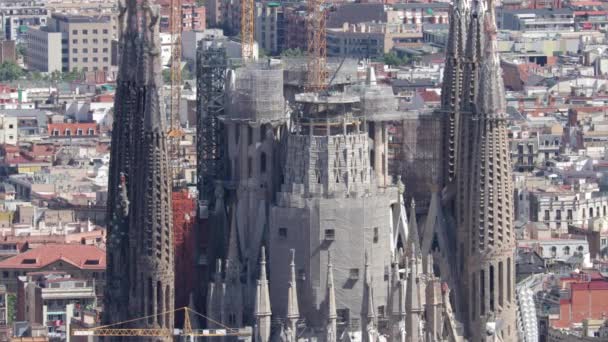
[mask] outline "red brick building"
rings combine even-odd
[[[574,324],[580,324],[586,319],[605,319],[608,315],[608,279],[604,277],[597,271],[583,272],[579,274],[574,274],[570,277],[561,279],[561,289],[565,294],[560,300],[560,308],[559,319],[550,320],[553,328],[567,328]]]

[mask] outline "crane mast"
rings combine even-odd
[[[170,22],[171,44],[171,57],[170,72],[171,76],[170,101],[170,129],[168,135],[169,139],[172,177],[175,182],[181,173],[180,151],[179,146],[181,138],[184,134],[180,122],[180,107],[182,78],[181,65],[181,36],[183,24],[182,17],[182,0],[171,0],[171,18]]]
[[[253,50],[254,48],[254,0],[241,0],[241,55],[244,63],[245,62],[253,60],[254,56]]]
[[[323,91],[326,87],[327,72],[326,41],[326,22],[325,11],[323,8],[323,0],[307,0],[308,17],[307,24],[307,33],[308,37],[307,42],[308,54],[307,71],[307,82],[306,87],[308,91]]]

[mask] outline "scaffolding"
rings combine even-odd
[[[198,46],[197,53],[197,171],[197,185],[199,202],[211,207],[215,198],[214,193],[216,179],[221,179],[223,170],[223,156],[222,127],[219,117],[224,114],[225,84],[227,61],[226,52],[223,47],[213,45],[206,47],[204,41],[200,41]]]
[[[283,94],[283,69],[278,65],[268,65],[264,63],[256,63],[236,70],[234,83],[231,87],[231,92],[229,108],[228,112],[231,119],[239,119],[248,120],[265,123],[285,119],[285,104]]]

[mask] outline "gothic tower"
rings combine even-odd
[[[130,317],[139,317],[148,316],[148,319],[134,322],[136,328],[173,328],[174,287],[174,258],[170,175],[167,152],[167,132],[162,91],[159,27],[159,7],[151,5],[149,1],[144,1],[141,16],[143,22],[141,32],[142,47],[139,57],[138,80],[141,91],[132,131],[134,136],[133,145],[135,153],[132,176],[133,186],[133,210],[130,214],[129,247],[130,285],[131,293],[128,307]],[[155,338],[151,340],[171,340],[168,338]]]
[[[457,134],[458,120],[462,98],[461,95],[463,84],[465,60],[466,35],[470,12],[469,0],[455,0],[451,10],[449,34],[446,52],[445,67],[442,89],[441,106],[444,116],[444,155],[443,176],[444,182],[451,182],[455,179],[457,155]]]
[[[108,237],[107,252],[107,279],[104,298],[104,323],[109,324],[127,320],[127,313],[124,307],[128,305],[129,295],[129,269],[128,254],[129,214],[133,203],[128,199],[133,186],[130,178],[133,159],[133,144],[132,133],[133,118],[136,114],[140,87],[136,82],[136,69],[131,66],[137,65],[140,47],[136,8],[136,1],[120,2],[119,20],[121,40],[121,58],[115,100],[110,165],[110,171],[108,182],[107,216],[109,221],[107,228]]]
[[[495,10],[493,0],[488,0],[487,7],[480,1],[475,7],[469,32],[469,51],[467,56],[473,62],[470,67],[473,82],[464,82],[472,86],[464,101],[469,101],[468,111],[462,126],[469,133],[459,138],[471,137],[467,149],[470,153],[467,158],[458,161],[458,178],[469,178],[460,189],[458,200],[465,200],[460,207],[463,219],[458,221],[460,242],[465,248],[459,252],[464,253],[464,281],[469,305],[463,306],[464,313],[463,320],[468,323],[467,332],[472,341],[495,340],[496,336],[503,341],[516,341],[514,282],[514,261],[515,239],[512,223],[513,207],[512,178],[508,147],[505,93],[497,47]]]

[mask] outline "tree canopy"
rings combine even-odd
[[[0,81],[12,81],[20,78],[24,73],[20,66],[14,62],[10,61],[4,61],[0,66]]]

